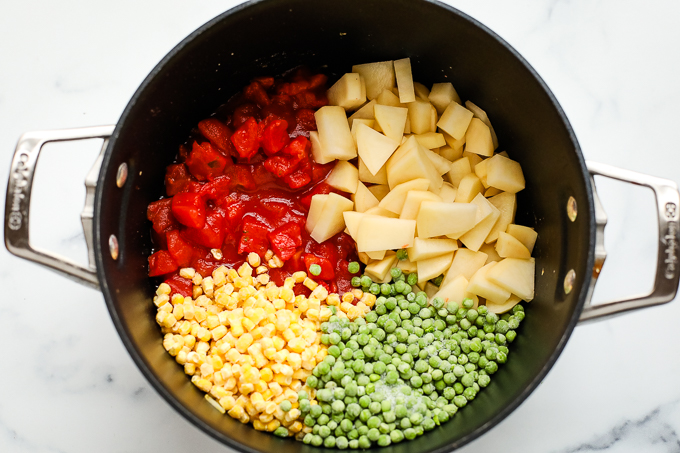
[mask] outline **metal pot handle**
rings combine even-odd
[[[586,303],[580,317],[580,322],[593,320],[636,309],[667,303],[674,299],[677,292],[680,275],[680,266],[678,262],[678,248],[680,244],[680,230],[678,222],[680,215],[680,195],[677,184],[673,181],[655,177],[587,160],[586,164],[591,175],[591,184],[594,190],[597,231],[596,236],[595,265]],[[655,279],[652,291],[648,294],[595,305],[591,304],[590,297],[606,256],[604,245],[604,228],[608,220],[595,191],[594,175],[599,175],[633,184],[651,188],[654,193],[658,213],[659,243]]]
[[[115,125],[84,128],[29,132],[21,136],[16,147],[11,166],[6,196],[4,233],[6,247],[13,254],[45,266],[71,279],[88,286],[98,289],[99,285],[95,266],[92,227],[95,188],[104,152]],[[87,177],[85,183],[87,191],[85,205],[81,215],[81,220],[88,250],[88,268],[56,254],[32,247],[29,238],[29,219],[31,195],[34,174],[41,149],[46,143],[98,138],[104,139],[101,151]]]

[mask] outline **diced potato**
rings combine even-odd
[[[515,295],[516,294],[511,294],[507,301],[501,304],[497,304],[487,300],[486,306],[490,313],[502,314],[509,311],[522,300],[520,297]]]
[[[407,141],[398,148],[386,164],[389,185],[392,189],[401,183],[415,179],[424,178],[430,180],[430,189],[437,193],[443,182],[443,180],[431,160],[427,157],[426,150],[417,143],[415,137],[411,136]]]
[[[412,133],[417,134],[423,134],[429,132],[435,132],[435,128],[433,128],[431,123],[432,117],[432,106],[429,101],[418,100],[415,101],[408,104],[408,113],[410,121],[410,128]]]
[[[366,89],[366,97],[370,100],[375,99],[384,89],[390,89],[395,86],[395,76],[393,62],[391,61],[378,62],[354,65],[351,72],[360,74],[364,78]]]
[[[408,259],[404,259],[406,260],[399,260],[398,259],[396,268],[397,267],[402,270],[403,273],[407,274],[417,272],[417,267],[416,262],[413,262]]]
[[[385,217],[394,218],[399,218],[399,215],[396,214],[392,212],[382,208],[380,206],[376,206],[366,210],[364,214],[369,215],[377,215]],[[369,190],[371,189],[370,187]]]
[[[446,108],[438,122],[437,126],[455,139],[462,139],[464,136],[473,117],[473,113],[453,100]]]
[[[366,265],[370,264],[372,260],[370,259],[366,253],[362,252],[358,252],[357,254],[358,254],[359,261]]]
[[[453,261],[442,282],[441,287],[452,281],[459,275],[463,275],[468,280],[481,268],[485,265],[488,255],[482,252],[476,252],[463,248],[459,248],[455,253]]]
[[[366,266],[365,270],[365,274],[372,278],[374,280],[381,282],[385,282],[389,280],[389,273],[391,268],[394,267],[395,261],[397,260],[396,253],[392,251],[388,251],[383,259],[379,261],[372,262]]]
[[[463,177],[458,185],[458,189],[456,198],[456,202],[465,203],[469,203],[475,198],[477,194],[483,192],[484,188],[481,182],[477,176],[473,173],[469,173]]]
[[[344,109],[338,106],[324,106],[315,112],[315,116],[318,133],[318,138],[326,158],[330,158],[330,160],[323,159],[326,163],[333,159],[344,160],[349,160],[357,156],[356,147],[354,143]]]
[[[452,162],[461,158],[462,156],[462,146],[459,150],[455,150],[447,144],[440,148],[439,152],[440,156]]]
[[[473,308],[478,307],[479,300],[477,296],[467,291],[467,287],[469,283],[467,278],[463,274],[458,274],[445,285],[442,281],[439,291],[433,297],[438,297],[447,302],[454,302],[461,305],[463,300],[467,298],[472,299],[474,302]]]
[[[507,227],[506,232],[511,235],[517,239],[527,248],[530,253],[532,253],[538,235],[536,231],[532,228],[520,225],[513,224],[509,224]]]
[[[503,192],[488,199],[490,203],[494,205],[501,212],[498,220],[490,232],[485,241],[486,243],[490,243],[496,240],[498,237],[499,232],[506,231],[507,228],[514,220],[516,209],[516,194]]]
[[[437,124],[439,117],[437,113],[436,109],[434,106],[430,105],[430,131],[435,132],[437,129]]]
[[[363,160],[359,157],[358,161],[359,163],[358,171],[359,173],[359,180],[364,183],[381,184],[387,185],[388,181],[387,176],[386,166],[381,167],[377,174],[373,175],[367,167]]]
[[[458,239],[469,249],[475,251],[479,250],[481,246],[484,242],[492,228],[497,221],[500,215],[500,211],[490,203],[480,194],[481,199],[492,209],[492,213],[485,218],[472,229],[464,234]]]
[[[488,188],[488,184],[486,179],[487,177],[487,167],[488,159],[484,159],[475,165],[474,170],[474,172],[479,178],[485,188]]]
[[[450,239],[426,239],[415,237],[413,247],[408,248],[407,252],[410,260],[416,261],[429,259],[438,256],[454,252],[458,249],[458,244],[456,240]],[[449,265],[442,273],[450,267]]]
[[[354,193],[356,192],[357,186],[359,181],[358,176],[358,169],[350,163],[346,161],[337,161],[336,165],[327,178],[326,183],[333,187],[345,192]]]
[[[426,293],[428,300],[432,300],[437,292],[439,291],[439,287],[428,281],[427,281],[424,286],[426,287],[422,290]]]
[[[355,119],[375,119],[374,112],[374,107],[376,104],[376,100],[372,100],[365,104],[359,109],[352,114],[348,119],[348,123],[351,128]]]
[[[385,197],[390,191],[389,186],[386,184],[377,184],[373,185],[368,187],[368,188],[375,197],[380,201],[385,198]]]
[[[414,89],[416,97],[422,100],[428,100],[429,94],[430,94],[430,90],[424,85],[420,83],[416,82],[414,82]]]
[[[462,156],[463,150],[465,143],[465,136],[461,139],[456,139],[440,129],[440,130],[444,136],[446,142],[452,149],[458,153]]]
[[[399,107],[404,107],[400,101],[398,96],[390,90],[385,90],[375,99],[377,104],[386,106]]]
[[[442,201],[442,199],[437,195],[429,191],[419,191],[413,190],[408,192],[401,212],[398,218],[405,219],[410,219],[415,220],[419,211],[421,203],[424,201]]]
[[[490,131],[487,125],[477,118],[472,118],[465,135],[466,141],[465,151],[484,156],[492,156],[494,150],[493,143]]]
[[[463,157],[468,157],[473,172],[475,171],[476,167],[483,159],[482,157],[477,154],[468,152],[466,149],[463,153]]]
[[[427,190],[430,185],[430,181],[427,179],[421,178],[405,182],[394,187],[391,190],[380,202],[379,206],[394,213],[399,214],[401,213],[408,191],[413,190]]]
[[[355,207],[353,208],[358,212],[364,212],[369,209],[375,206],[378,206],[379,202],[375,196],[371,193],[363,183],[359,181],[357,185],[356,192],[352,195],[352,199],[354,202]]]
[[[427,133],[416,135],[416,139],[420,145],[430,150],[441,147],[446,145],[446,142],[444,138],[443,134],[434,132],[427,132]]]
[[[479,192],[473,199],[471,203],[477,205],[477,212],[475,221],[477,225],[482,221],[488,217],[495,210],[493,205]]]
[[[487,275],[488,279],[495,284],[527,301],[533,300],[534,292],[535,260],[531,258],[527,260],[512,258],[506,258],[498,263]]]
[[[401,107],[395,107],[377,104],[374,107],[374,112],[376,121],[386,136],[395,141],[397,145],[400,144],[403,135],[408,113],[408,109]]]
[[[416,101],[410,61],[409,57],[404,59],[396,60],[394,62],[394,68],[399,95],[400,102],[405,103]]]
[[[321,164],[325,164],[335,160],[335,159],[330,156],[323,147],[319,139],[318,132],[316,131],[310,131],[311,151],[315,162]]]
[[[455,89],[451,83],[434,83],[428,97],[429,100],[441,116],[451,102],[455,102],[459,104],[462,104],[461,100]]]
[[[425,148],[425,153],[437,170],[440,175],[443,175],[449,172],[451,167],[451,162],[441,156],[433,151]]]
[[[437,256],[427,259],[422,259],[417,261],[418,285],[422,287],[425,282],[442,274],[449,268],[453,258],[454,253],[452,252],[446,254]]]
[[[381,260],[385,257],[386,251],[387,250],[384,250],[380,251],[366,252],[366,253],[371,260]]]
[[[356,241],[359,225],[362,219],[365,214],[360,212],[352,211],[343,211],[343,216],[348,233],[352,238]],[[315,195],[312,199],[312,203],[314,202],[314,198],[320,195]],[[311,207],[310,212],[311,214]],[[308,221],[309,223],[309,216]]]
[[[452,184],[448,182],[444,182],[440,190],[439,195],[443,202],[455,202],[456,194],[457,194],[457,190]]]
[[[388,159],[398,147],[399,143],[388,137],[378,132],[363,124],[357,125],[357,146],[359,155],[371,174],[376,175],[380,170]],[[375,106],[379,108],[384,106]]]
[[[499,255],[504,258],[511,258],[528,259],[531,257],[531,253],[520,241],[510,234],[504,232],[500,232],[497,241],[495,248]]]
[[[417,216],[418,232],[418,236],[422,238],[429,238],[465,232],[472,228],[475,224],[475,219],[477,210],[477,206],[469,203],[450,203],[431,201],[424,201],[421,205]]]
[[[329,194],[317,194],[312,196],[311,200],[310,207],[307,218],[305,227],[308,233],[311,233],[318,222],[322,213],[324,205],[329,198]]]
[[[448,179],[453,186],[457,188],[463,178],[467,175],[472,173],[472,168],[468,157],[463,157],[451,163],[451,168],[447,176]]]
[[[355,143],[355,145],[357,144],[357,140],[356,136],[357,130],[359,124],[364,124],[369,127],[373,129],[375,125],[375,120],[373,119],[369,119],[357,118],[356,120],[351,123],[351,133]]]
[[[342,231],[345,227],[343,212],[353,210],[354,204],[352,201],[334,193],[329,193],[326,201],[323,206],[321,214],[310,235],[314,239],[320,243],[328,239],[334,235]]]
[[[362,252],[385,250],[394,250],[411,247],[413,243],[415,235],[416,221],[410,220],[396,219],[378,216],[365,215],[360,223],[357,235],[357,251]]]
[[[502,191],[496,188],[492,187],[488,187],[485,191],[484,193],[485,197],[489,198],[499,194],[503,192]],[[485,180],[486,182],[486,177]]]
[[[499,154],[490,157],[487,166],[487,183],[491,186],[510,193],[516,193],[525,188],[525,181],[520,164]]]
[[[501,263],[492,262],[482,267],[473,275],[468,284],[467,291],[471,292],[479,296],[498,304],[505,302],[510,296],[510,291],[491,281],[487,276],[489,271]]]
[[[482,120],[489,128],[492,136],[493,145],[494,151],[498,146],[498,140],[495,132],[487,115],[485,111],[470,101],[469,100],[465,102],[466,108],[473,112],[474,116]]]
[[[484,253],[488,255],[485,263],[483,264],[487,264],[490,262],[497,262],[503,260],[498,254],[496,250],[494,245],[483,243],[479,249],[479,251]]]
[[[362,91],[361,75],[354,73],[347,73],[342,76],[332,87],[328,89],[327,94],[329,105],[339,106],[347,110],[353,110],[359,107],[366,102],[365,85]]]

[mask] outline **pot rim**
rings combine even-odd
[[[104,155],[96,189],[94,205],[94,243],[97,274],[105,301],[114,325],[126,349],[141,372],[154,389],[177,411],[186,419],[215,439],[228,446],[244,453],[261,453],[236,441],[210,426],[180,403],[162,384],[135,347],[122,322],[113,303],[112,290],[106,277],[104,259],[107,249],[108,238],[103,238],[101,220],[103,187],[111,182],[106,180],[112,163],[112,151],[131,111],[143,93],[155,78],[162,74],[169,63],[192,42],[209,29],[229,16],[242,13],[262,3],[267,3],[273,0],[251,0],[231,8],[205,23],[186,37],[164,56],[146,77],[130,99],[117,123]],[[583,178],[586,184],[589,237],[589,245],[585,270],[593,269],[595,261],[595,241],[596,235],[595,208],[591,178],[575,134],[565,114],[553,93],[536,71],[513,47],[485,25],[461,11],[447,4],[434,0],[420,0],[457,16],[484,32],[514,56],[519,63],[530,73],[548,97],[564,126],[573,145]],[[522,404],[542,381],[558,359],[571,335],[588,296],[589,284],[591,280],[588,275],[579,289],[577,301],[570,319],[560,340],[545,364],[518,396],[484,424],[455,442],[431,451],[435,453],[442,453],[456,449],[471,442],[497,425]],[[319,451],[322,448],[305,447]],[[409,3],[414,0],[408,0],[404,3]]]

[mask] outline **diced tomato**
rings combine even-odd
[[[243,221],[242,226],[242,233],[238,251],[241,254],[246,254],[252,252],[256,253],[263,258],[269,247],[269,241],[267,237],[269,229],[267,225],[251,216],[247,216]]]
[[[316,122],[314,114],[314,110],[310,109],[298,109],[295,113],[297,124],[299,129],[307,131],[316,131],[317,129]]]
[[[171,289],[171,294],[179,294],[185,297],[191,297],[192,295],[193,284],[191,280],[186,278],[181,277],[176,273],[165,280],[165,283],[169,285]]]
[[[244,124],[252,117],[258,120],[260,117],[260,108],[256,105],[252,103],[245,103],[238,106],[235,110],[232,116],[232,128],[239,128]]]
[[[291,96],[296,95],[308,89],[310,84],[305,80],[301,79],[296,82],[284,83],[280,85],[277,89],[277,94],[285,94]]]
[[[205,224],[205,202],[199,194],[193,193],[178,193],[172,199],[172,214],[180,223],[188,227],[201,229]]]
[[[149,276],[153,277],[170,273],[178,269],[178,265],[168,251],[164,250],[159,250],[150,256],[148,260],[149,264]]]
[[[263,130],[261,144],[266,154],[271,155],[278,153],[282,149],[290,142],[290,138],[288,134],[288,125],[287,121],[281,119],[277,119],[269,122]]]
[[[281,179],[292,189],[298,189],[305,186],[311,182],[311,177],[308,171],[306,171],[303,169],[299,169]]]
[[[285,261],[291,258],[295,254],[297,247],[301,246],[302,242],[300,226],[295,223],[287,223],[276,229],[268,234],[269,241],[275,254]]]
[[[332,238],[332,242],[336,244],[337,255],[340,260],[347,260],[356,250],[354,241],[351,236],[346,233],[342,232]]]
[[[251,117],[233,133],[230,139],[240,157],[246,159],[250,159],[258,151],[260,144],[258,130],[258,125],[255,119]]]
[[[312,75],[309,79],[309,89],[311,90],[317,88],[324,88],[328,78],[325,74],[315,74],[317,75]]]
[[[223,198],[220,202],[220,206],[224,209],[226,218],[226,219],[233,230],[235,228],[241,220],[246,211],[247,207],[246,202],[241,199],[235,199],[231,197],[226,197],[228,198]]]
[[[311,275],[315,275],[310,272],[310,265],[316,264],[320,266],[321,270],[320,274],[314,276],[313,279],[328,280],[332,280],[335,275],[332,264],[328,259],[321,257],[309,253],[304,255],[304,259],[306,271]]]
[[[316,186],[304,196],[300,200],[301,204],[308,209],[311,204],[311,200],[314,195],[321,194],[338,193],[338,190],[329,185],[325,183],[321,183]]]
[[[319,108],[328,104],[328,100],[325,95],[317,95],[316,93],[309,91],[303,91],[294,95],[295,102],[299,108],[306,109],[315,109]]]
[[[172,164],[167,167],[166,172],[165,180],[166,194],[171,197],[180,192],[184,191],[187,186],[193,179],[185,164]]]
[[[194,141],[192,150],[186,162],[190,172],[194,177],[200,181],[210,180],[222,173],[227,164],[227,158],[220,154],[210,142],[206,142],[199,144]]]
[[[203,227],[199,228],[187,228],[184,232],[184,236],[197,244],[210,248],[219,248],[222,246],[226,233],[224,218],[224,214],[222,210],[218,208],[212,210],[206,215]]]
[[[185,267],[189,265],[191,261],[193,250],[189,244],[182,239],[178,230],[170,230],[166,234],[167,247],[168,251],[179,267]]]
[[[254,102],[260,107],[269,105],[270,101],[269,97],[266,92],[262,84],[259,81],[255,80],[244,89],[244,97],[249,100]]]
[[[331,162],[326,164],[318,164],[312,160],[311,164],[312,172],[312,182],[318,182],[325,179],[329,174],[335,166],[335,162]]]
[[[147,219],[153,223],[153,228],[157,233],[161,233],[173,228],[178,227],[178,223],[173,215],[171,210],[172,198],[168,198],[149,203],[147,210]]]
[[[257,185],[254,179],[249,166],[241,164],[236,164],[226,169],[225,174],[231,178],[231,185],[232,189],[239,187],[241,187],[247,190],[253,190],[257,188]]]
[[[232,133],[230,128],[216,118],[209,118],[199,122],[198,127],[202,135],[221,151],[222,155],[229,156],[230,154],[231,146],[229,139]]]
[[[274,77],[268,76],[264,76],[260,77],[257,77],[252,80],[259,82],[265,89],[269,89],[273,87],[275,82],[275,81]]]
[[[227,195],[231,192],[232,183],[231,179],[227,176],[218,176],[213,180],[202,185],[198,193],[207,200],[216,200],[221,198]]]

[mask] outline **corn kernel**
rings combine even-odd
[[[312,290],[316,289],[318,286],[318,284],[314,281],[308,277],[304,279],[303,284],[305,286],[309,289]]]
[[[281,426],[280,422],[277,420],[272,420],[272,421],[268,423],[266,429],[268,432],[272,432],[276,430],[277,428]]]
[[[351,303],[353,302],[355,298],[353,294],[350,292],[346,292],[342,297],[342,301],[344,302]]]

